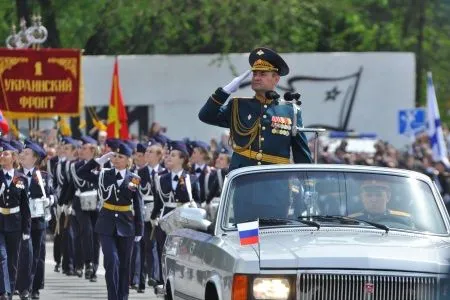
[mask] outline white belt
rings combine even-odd
[[[143,196],[142,198],[144,202],[145,203],[154,202],[154,196],[152,195],[146,195],[148,196]]]
[[[165,207],[172,208],[176,208],[181,206],[185,203],[171,202],[165,202],[164,205]]]
[[[20,211],[20,206],[16,206],[18,207],[8,208],[4,208],[0,207],[0,214],[7,215],[17,213]]]

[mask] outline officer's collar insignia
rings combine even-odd
[[[255,97],[260,103],[265,104],[271,104],[273,100],[272,99],[268,99],[264,97],[257,95],[255,95]]]
[[[260,56],[264,54],[264,53],[261,49],[257,52],[255,53],[258,54]]]

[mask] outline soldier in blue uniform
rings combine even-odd
[[[21,240],[26,241],[30,239],[31,223],[31,216],[27,192],[28,191],[27,178],[16,169],[18,153],[16,149],[6,142],[0,142],[0,164],[2,168],[0,171],[0,299],[12,299],[12,294],[15,290],[19,251]]]
[[[252,83],[252,88],[255,92],[254,97],[246,98],[236,97],[227,102],[228,96],[237,90],[241,82],[250,74],[250,70],[236,78],[223,88],[218,88],[201,109],[199,113],[199,119],[205,123],[230,129],[230,137],[234,153],[233,152],[230,168],[232,170],[240,167],[264,164],[289,164],[291,149],[294,163],[310,163],[312,159],[305,135],[297,130],[297,127],[303,127],[301,112],[296,104],[284,102],[280,103],[265,97],[266,92],[274,90],[281,76],[289,74],[289,68],[283,59],[273,50],[266,48],[257,48],[250,53],[249,62],[253,72]]]
[[[69,276],[76,275],[75,268],[75,259],[74,234],[70,221],[72,217],[72,209],[71,205],[75,194],[75,187],[70,175],[70,166],[75,157],[76,150],[78,146],[78,142],[70,137],[64,137],[61,139],[62,151],[62,155],[57,165],[56,172],[57,187],[56,192],[58,200],[58,205],[57,209],[59,217],[58,220],[59,224],[58,233],[61,237],[62,267],[63,273]]]
[[[130,277],[130,288],[138,291],[138,293],[143,293],[145,288],[145,265],[144,267],[145,260],[143,256],[145,255],[144,250],[140,250],[144,247],[144,242],[142,238],[139,242],[135,242],[134,246],[131,260]],[[138,175],[138,170],[146,166],[145,157],[146,146],[141,143],[135,143],[131,141],[126,141],[127,145],[132,146],[134,151],[133,152],[133,164],[130,171]],[[140,288],[141,284],[141,277],[144,277],[142,282],[143,288]]]
[[[47,223],[45,216],[45,208],[54,204],[54,200],[53,191],[48,173],[39,169],[40,162],[47,156],[45,150],[39,145],[26,139],[21,158],[22,169],[19,170],[26,176],[27,180],[31,215],[31,242],[22,241],[21,247],[16,289],[19,291],[21,299],[29,299],[31,293],[31,299],[39,299],[39,291],[44,282],[43,276],[35,276],[37,272],[39,263],[45,260],[45,253],[41,253],[41,249],[45,247],[45,238]]]
[[[98,198],[97,194],[98,184],[86,181],[78,177],[76,171],[89,161],[97,156],[98,150],[97,141],[89,136],[81,136],[82,145],[79,151],[79,156],[80,160],[71,165],[71,177],[75,185],[76,191],[72,207],[75,212],[75,219],[79,226],[82,255],[85,269],[85,278],[92,282],[96,282],[97,278],[96,274],[99,262],[100,242],[98,236],[94,231],[96,221],[98,217]]]
[[[129,289],[130,260],[134,241],[138,241],[142,238],[144,225],[143,221],[142,200],[139,192],[140,178],[128,170],[131,164],[132,151],[125,143],[121,143],[114,153],[110,152],[95,160],[90,160],[76,171],[79,177],[91,183],[99,183],[99,192],[102,205],[95,227],[95,232],[99,234],[101,244],[104,257],[105,277],[107,285],[109,300],[121,299],[128,299]],[[95,174],[95,170],[100,166],[105,164],[112,156],[114,168],[101,170],[99,174]]]
[[[192,148],[191,161],[192,165],[190,173],[196,175],[199,186],[200,194],[200,204],[206,205],[205,204],[210,192],[210,189],[217,175],[215,170],[208,165],[209,161],[211,160],[209,152],[209,146],[205,142],[199,141],[194,141],[190,143]]]
[[[155,246],[155,241],[151,239],[151,233],[153,229],[150,220],[151,213],[153,209],[154,203],[155,184],[154,183],[155,179],[164,169],[160,164],[163,153],[163,149],[161,145],[154,140],[150,139],[145,149],[145,153],[144,157],[147,165],[137,171],[141,179],[140,190],[144,204],[144,238],[140,241],[141,259],[141,268],[139,281],[138,292],[144,292],[145,288],[146,277],[148,274],[150,285],[154,286],[154,280],[155,276],[154,271],[159,269],[159,267],[155,268],[154,263],[158,260],[153,258],[153,246]]]
[[[166,233],[158,226],[159,217],[163,216],[172,210],[182,205],[194,205],[200,201],[197,180],[196,176],[188,174],[188,162],[189,156],[187,148],[183,142],[177,141],[173,141],[168,144],[170,152],[166,167],[171,171],[156,178],[155,183],[155,204],[151,216],[152,227],[155,227],[155,238],[157,243],[158,257],[160,264],[160,272],[158,280],[160,285],[162,284],[161,265],[161,256],[166,237]]]

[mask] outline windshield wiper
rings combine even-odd
[[[279,225],[284,225],[294,223],[301,223],[306,225],[311,226],[317,227],[318,230],[320,228],[320,224],[314,221],[306,220],[296,220],[284,218],[259,218],[259,224],[263,226],[267,226],[274,225],[272,226]]]
[[[388,233],[390,229],[389,227],[383,224],[378,223],[370,221],[354,218],[346,216],[318,215],[313,215],[309,216],[299,216],[298,219],[312,219],[325,222],[335,221],[339,221],[342,224],[348,224],[365,223],[370,225],[376,228],[384,230]]]

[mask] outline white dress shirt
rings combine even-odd
[[[118,180],[117,181],[117,186],[118,184],[119,188],[122,183],[125,177],[126,171],[126,169],[121,170],[117,170],[116,168],[116,177],[119,172],[122,177],[122,179]]]
[[[24,169],[24,174],[26,177],[28,181],[28,187],[29,187],[31,182],[32,176],[30,177],[29,178],[28,173],[33,174],[34,168],[30,169],[28,169],[24,168],[23,171]]]
[[[8,170],[3,169],[3,171],[7,184],[7,186],[9,186],[11,182],[13,177],[14,177],[14,169]],[[8,179],[6,179],[6,174],[9,174],[10,176],[10,178]]]
[[[178,181],[174,181],[174,177],[177,176],[178,176],[179,179],[182,176],[183,170],[182,170],[177,173],[175,173],[171,172],[171,177],[172,189],[175,191],[177,187],[178,183]]]

